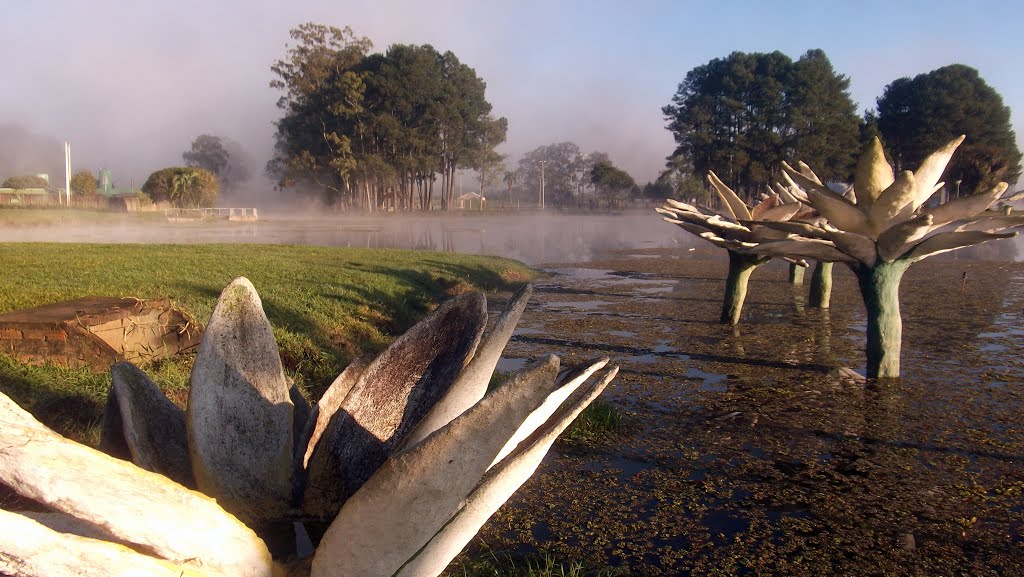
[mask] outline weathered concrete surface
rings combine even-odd
[[[201,331],[184,314],[174,309],[166,298],[143,301],[138,299],[91,296],[78,299],[0,314],[0,350],[27,362],[60,364],[75,368],[88,367],[105,372],[114,363],[126,360],[137,362],[165,357],[198,346]]]
[[[100,443],[100,449],[107,453],[120,458],[127,458],[140,467],[162,474],[189,488],[195,487],[188,447],[184,411],[168,399],[145,373],[130,363],[124,362],[111,367],[112,385],[104,412]]]
[[[311,470],[305,492],[304,509],[308,514],[330,519],[345,500],[367,481],[401,444],[429,410],[446,395],[456,378],[473,356],[486,324],[486,300],[482,293],[468,293],[448,301],[396,340],[368,366],[329,423],[320,444],[327,443],[327,467],[337,469],[339,476],[321,476]]]
[[[119,540],[130,543],[157,556],[210,574],[267,577],[273,574],[270,553],[254,532],[225,511],[210,497],[187,489],[163,476],[65,439],[44,426],[5,395],[0,394],[0,481],[24,496],[99,527]],[[7,547],[9,532],[3,530],[0,551]]]
[[[240,276],[222,291],[207,327],[191,373],[187,414],[188,440],[195,479],[199,489],[217,499],[223,507],[251,525],[258,526],[262,521],[284,518],[290,509],[293,489],[293,406],[275,338],[259,297],[250,281]]]

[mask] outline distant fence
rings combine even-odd
[[[232,221],[238,221],[249,222],[258,220],[257,208],[174,208],[165,210],[164,213],[168,220],[173,222],[188,221],[195,221],[207,219],[220,219]]]

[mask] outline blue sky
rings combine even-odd
[[[1011,108],[1018,138],[1024,123],[1024,76],[1020,71],[1024,51],[1014,37],[1024,17],[1024,2],[872,1],[765,2],[761,1],[511,1],[481,0],[228,1],[2,0],[0,69],[9,84],[0,94],[0,124],[17,124],[34,133],[72,143],[75,168],[110,167],[120,184],[142,180],[153,170],[175,164],[196,134],[212,133],[239,141],[259,169],[270,154],[278,93],[268,87],[270,63],[284,55],[289,29],[306,21],[353,28],[357,34],[371,38],[379,52],[396,43],[430,44],[453,52],[485,79],[495,113],[509,118],[509,139],[502,148],[513,164],[523,152],[543,144],[571,139],[585,151],[603,150],[641,182],[655,178],[674,146],[661,112],[688,71],[733,51],[764,52],[779,50],[795,59],[811,48],[823,48],[838,72],[851,78],[851,95],[861,111],[872,107],[888,82],[955,63],[973,66]]]

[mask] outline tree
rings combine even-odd
[[[520,182],[520,174],[518,170],[506,170],[503,175],[502,179],[508,188],[508,199],[511,204],[513,201],[513,187]],[[518,202],[515,202],[517,209],[518,207]]]
[[[228,191],[249,179],[249,172],[244,153],[237,142],[217,136],[206,134],[201,134],[193,140],[190,149],[181,154],[186,167],[203,168],[213,173],[219,180],[221,189]]]
[[[604,198],[606,206],[610,208],[632,191],[636,186],[634,179],[626,172],[616,167],[610,162],[604,161],[597,164],[590,170],[590,182],[594,185],[600,196]]]
[[[73,174],[70,179],[70,186],[73,193],[75,194],[92,197],[96,195],[98,184],[97,180],[89,170],[80,170]]]
[[[351,202],[352,189],[350,179],[355,163],[350,135],[355,132],[355,118],[363,112],[362,101],[365,88],[363,76],[357,68],[373,45],[368,38],[357,38],[349,27],[343,29],[306,22],[289,32],[297,45],[288,48],[285,59],[274,62],[270,70],[278,77],[271,81],[270,86],[285,91],[276,104],[285,114],[276,124],[275,155],[268,164],[268,172],[284,187],[303,180],[315,183],[323,191],[325,199],[330,204]]]
[[[143,185],[141,190],[148,195],[153,202],[168,202],[179,208],[211,207],[215,204],[218,193],[218,181],[215,175],[210,171],[202,168],[188,167],[169,167],[157,171],[151,174]]]
[[[969,136],[955,154],[942,177],[947,185],[960,181],[959,190],[968,191],[990,188],[1000,181],[1015,182],[1021,174],[1021,155],[1010,121],[1010,109],[1004,104],[1001,96],[981,79],[977,70],[964,65],[954,64],[911,78],[900,78],[887,85],[877,103],[877,126],[896,170],[917,166],[935,149],[962,134]]]
[[[812,49],[795,62],[780,52],[750,53],[734,52],[724,59],[715,59],[688,72],[669,105],[662,109],[678,146],[668,163],[680,162],[692,168],[691,174],[704,174],[714,169],[730,187],[750,199],[778,180],[784,158],[826,159],[827,172],[822,175],[829,179],[848,180],[852,174],[853,163],[849,145],[858,143],[860,121],[848,92],[849,80],[835,73],[824,52]]]
[[[37,175],[19,175],[7,178],[2,184],[3,188],[23,189],[30,188],[48,188],[49,185],[46,179]]]

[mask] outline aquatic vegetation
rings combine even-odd
[[[564,372],[553,354],[530,366],[485,395],[492,372],[531,294],[528,286],[516,295],[488,333],[485,297],[471,292],[447,301],[375,358],[352,362],[313,407],[285,378],[273,333],[255,289],[247,279],[238,278],[223,290],[208,324],[191,375],[187,411],[173,405],[142,371],[125,362],[112,367],[112,387],[104,417],[101,447],[128,462],[74,443],[46,428],[8,398],[0,394],[0,482],[53,510],[30,515],[0,510],[0,572],[21,575],[77,575],[131,571],[149,575],[385,575],[430,576],[439,574],[495,511],[531,476],[556,438],[617,374],[604,358]],[[305,527],[324,523],[326,531],[310,539]]]
[[[728,213],[720,213],[707,207],[697,206],[669,199],[664,206],[654,209],[663,215],[663,220],[677,225],[689,232],[715,245],[727,250],[729,257],[729,268],[724,299],[720,319],[720,323],[735,325],[739,322],[750,276],[756,267],[770,260],[770,256],[752,253],[751,248],[766,240],[784,238],[785,234],[775,229],[763,227],[764,222],[790,222],[814,217],[799,200],[781,186],[751,209],[712,171],[707,176],[712,187],[724,202]],[[800,262],[803,267],[807,262]]]
[[[896,174],[885,158],[880,141],[876,137],[859,156],[854,185],[844,194],[836,193],[823,184],[808,165],[800,164],[798,169],[784,163],[785,172],[807,192],[807,202],[827,220],[797,227],[766,222],[765,226],[787,233],[787,237],[744,248],[754,254],[813,258],[829,262],[845,262],[856,275],[867,312],[867,376],[872,377],[898,377],[903,322],[899,310],[899,285],[905,271],[914,263],[933,255],[1017,234],[1013,229],[1024,226],[1024,217],[987,211],[1007,189],[1007,183],[999,183],[992,189],[935,206],[926,203],[944,184],[939,179],[953,154],[965,137],[961,135],[927,157],[914,173],[908,170]]]

